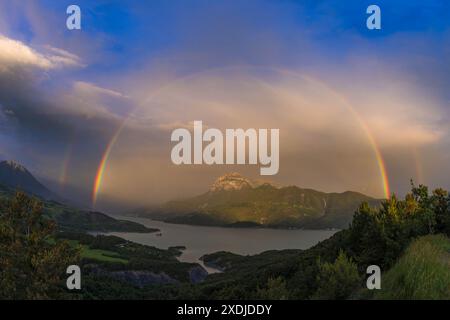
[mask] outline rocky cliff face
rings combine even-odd
[[[109,275],[114,278],[123,281],[127,282],[139,287],[143,287],[147,285],[154,284],[176,284],[180,282],[172,278],[163,272],[161,273],[156,273],[149,271],[123,270],[125,271],[120,271],[110,272]]]
[[[202,267],[198,265],[196,265],[189,270],[189,274],[190,282],[196,284],[194,283],[198,283],[203,282],[208,275],[208,272]]]
[[[150,270],[132,270],[108,271],[96,265],[89,265],[88,268],[91,273],[99,275],[107,275],[115,279],[122,281],[127,282],[133,285],[141,288],[148,285],[161,284],[179,284],[180,281],[169,275],[164,272],[154,272]],[[189,280],[192,283],[199,283],[205,280],[209,273],[200,265],[196,265],[188,270]]]
[[[247,188],[252,188],[253,186],[252,182],[242,176],[238,173],[230,173],[219,177],[213,184],[209,190],[213,192],[225,190],[225,191],[236,190],[241,190]]]

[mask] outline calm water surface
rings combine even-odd
[[[336,231],[330,230],[292,230],[237,228],[227,228],[183,225],[177,224],[171,224],[148,219],[123,216],[115,216],[115,218],[137,222],[146,226],[160,229],[162,235],[158,237],[157,233],[139,233],[117,232],[109,233],[137,243],[148,245],[163,249],[173,246],[185,246],[186,248],[178,260],[185,262],[195,262],[203,265],[199,259],[203,255],[219,251],[227,251],[243,255],[254,255],[269,250],[294,249],[307,249],[321,241],[326,239],[333,235]],[[210,272],[217,271],[210,268],[205,268]]]

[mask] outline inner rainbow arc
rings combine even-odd
[[[390,186],[385,161],[383,157],[379,146],[369,126],[354,108],[347,98],[334,89],[330,88],[329,86],[322,82],[312,78],[308,76],[296,75],[307,79],[310,81],[318,84],[326,88],[332,92],[338,99],[342,101],[344,105],[347,109],[354,117],[356,119],[363,130],[370,144],[375,156],[377,162],[379,173],[381,177],[382,182],[382,186],[385,199],[389,199],[391,195],[390,192]],[[289,73],[294,73],[291,71],[283,71]]]
[[[95,208],[99,192],[102,182],[107,162],[114,145],[120,134],[125,126],[127,118],[125,118],[120,125],[117,130],[113,135],[106,147],[104,152],[102,156],[96,172],[92,194],[92,207]]]

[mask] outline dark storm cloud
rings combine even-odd
[[[2,107],[3,118],[7,119],[14,131],[20,139],[24,139],[34,143],[38,142],[43,145],[57,143],[64,143],[76,132],[86,138],[94,139],[103,137],[111,131],[111,125],[116,122],[111,118],[90,117],[73,109],[77,107],[71,99],[58,96],[52,96],[44,91],[38,89],[34,82],[33,74],[23,70],[15,69],[13,73],[0,73],[0,99]],[[8,134],[8,132],[3,132],[3,134]]]
[[[1,36],[2,48],[0,55],[0,150],[3,159],[14,159],[23,163],[37,176],[50,180],[67,179],[69,169],[71,174],[71,183],[85,187],[91,185],[100,158],[109,140],[133,104],[129,98],[113,90],[104,88],[90,83],[70,80],[66,78],[72,69],[82,66],[78,57],[60,49],[50,48],[50,53],[38,51],[22,42]]]

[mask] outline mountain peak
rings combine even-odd
[[[0,162],[0,166],[4,167],[8,167],[15,171],[27,172],[26,168],[17,162],[13,160],[6,160]]]
[[[5,161],[0,161],[0,184],[15,189],[19,189],[31,194],[37,195],[47,199],[56,199],[57,197],[43,185],[23,166],[17,162],[10,160]]]
[[[213,184],[210,189],[211,192],[226,190],[224,191],[236,190],[240,190],[248,188],[252,188],[253,186],[252,182],[238,173],[232,172],[233,173],[228,173],[216,179],[216,180]]]

